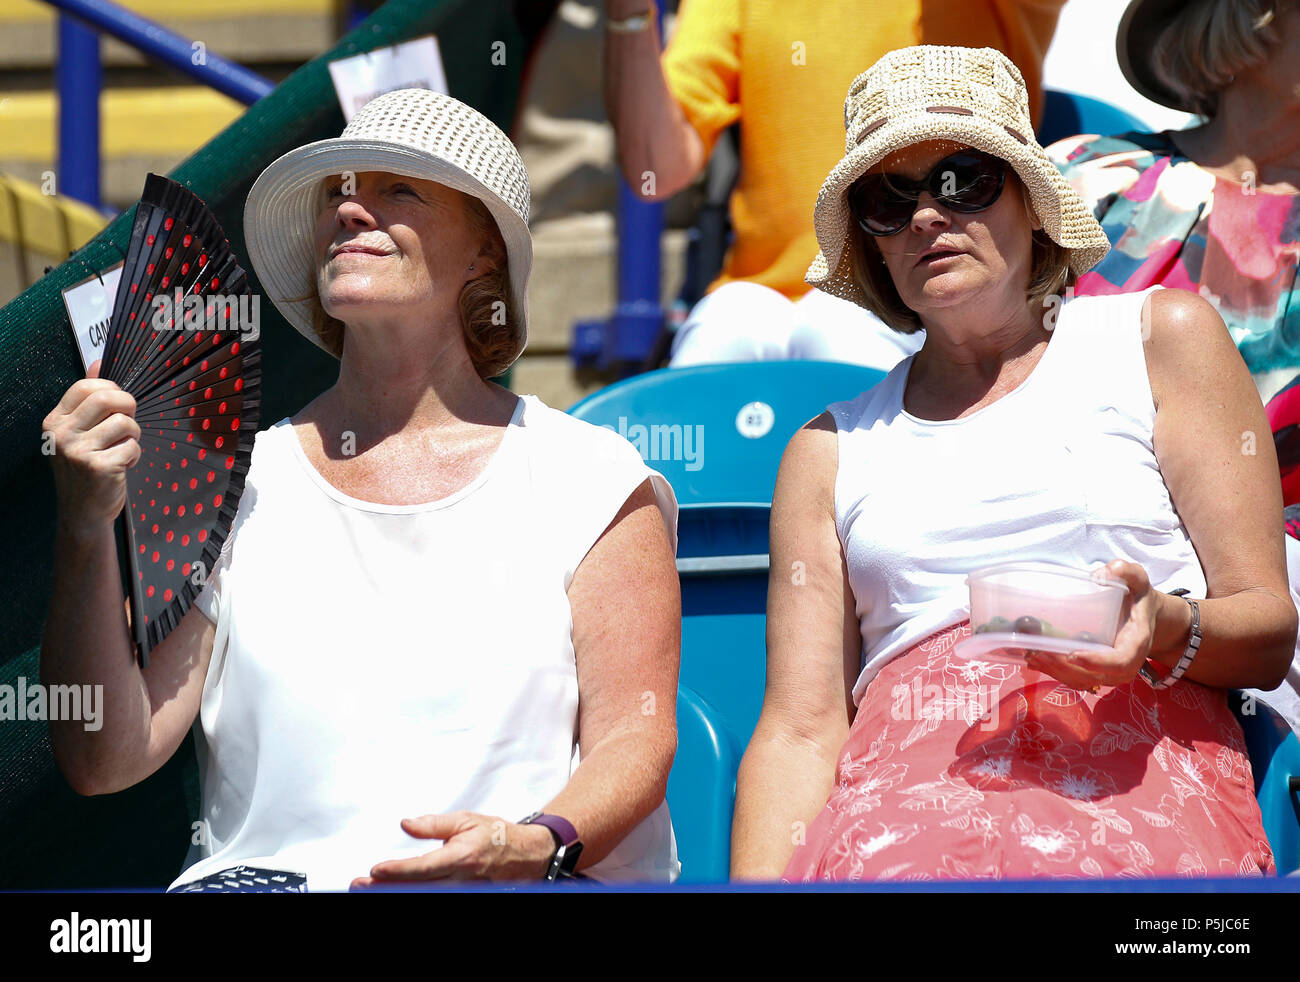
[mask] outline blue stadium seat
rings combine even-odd
[[[1045,146],[1064,138],[1082,134],[1115,135],[1130,131],[1148,132],[1151,128],[1140,119],[1117,107],[1092,97],[1064,91],[1048,89],[1045,93],[1044,112],[1038,135],[1039,144]]]
[[[729,875],[730,837],[739,759],[731,737],[726,733],[713,708],[688,687],[679,687],[677,710],[678,746],[675,762],[669,778],[667,796],[682,867],[681,883],[726,883]]]
[[[705,708],[724,747],[715,752],[729,763],[725,779],[725,805],[716,805],[706,828],[680,835],[679,848],[685,882],[725,882],[729,872],[729,842],[737,768],[761,712],[764,693],[766,660],[765,611],[768,570],[768,505],[713,506],[687,505],[682,508],[679,527],[684,548],[678,560],[683,602],[681,684],[679,699],[679,750],[669,784],[669,803],[676,829],[685,830],[686,816],[719,799],[716,778],[702,781],[701,765],[690,760],[690,742],[682,727],[690,708],[682,706],[686,692]]]
[[[775,361],[708,365],[655,371],[632,377],[594,393],[568,410],[575,417],[619,431],[636,445],[648,464],[667,477],[681,504],[770,504],[781,454],[794,432],[833,402],[853,398],[885,377],[880,371],[850,364],[808,361]]]
[[[1266,833],[1273,851],[1279,874],[1284,875],[1300,869],[1300,740],[1281,717],[1260,701],[1243,697],[1241,693],[1232,693],[1228,699],[1243,729],[1254,776],[1257,797]]]
[[[765,622],[768,575],[768,505],[728,506],[687,505],[681,509],[679,524],[681,544],[678,560],[683,609],[681,684],[702,695],[716,711],[736,749],[742,755],[756,723],[763,702],[766,663]]]
[[[779,460],[794,431],[834,402],[855,397],[885,376],[879,371],[842,363],[790,361],[709,365],[652,372],[611,385],[569,409],[574,416],[622,432],[671,483],[680,502],[678,563],[683,603],[678,756],[670,776],[668,797],[677,835],[683,882],[723,882],[729,874],[730,829],[736,769],[761,711],[765,674],[765,613],[768,570],[768,518]]]

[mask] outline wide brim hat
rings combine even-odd
[[[1045,234],[1069,252],[1069,265],[1078,276],[1099,262],[1109,250],[1109,242],[1099,223],[1037,142],[1032,128],[1027,87],[1017,67],[997,49],[946,46],[915,46],[889,52],[852,82],[845,102],[846,154],[825,179],[814,208],[814,226],[820,250],[805,276],[806,283],[867,308],[868,303],[853,274],[849,252],[849,223],[854,221],[846,198],[849,189],[866,171],[893,152],[924,141],[945,140],[968,145],[1006,160],[1023,182]]]
[[[1116,53],[1121,72],[1132,87],[1144,97],[1163,106],[1184,112],[1195,113],[1195,108],[1159,78],[1154,69],[1151,57],[1157,38],[1172,16],[1185,7],[1185,0],[1132,0],[1121,17],[1116,36]]]
[[[251,187],[244,210],[244,229],[249,260],[268,297],[291,325],[320,348],[327,350],[313,328],[312,316],[317,303],[317,260],[314,243],[320,181],[343,173],[384,172],[436,182],[480,199],[494,218],[506,246],[510,296],[505,300],[513,305],[519,335],[510,363],[517,359],[528,341],[528,284],[532,261],[532,241],[529,229],[530,189],[522,158],[506,134],[480,112],[450,96],[424,89],[411,88],[386,92],[362,106],[338,138],[325,139],[292,150],[270,164]]]

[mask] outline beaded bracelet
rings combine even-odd
[[[1169,688],[1181,679],[1192,663],[1201,644],[1202,636],[1200,628],[1199,607],[1196,601],[1187,596],[1188,590],[1181,588],[1170,592],[1174,596],[1181,596],[1192,608],[1192,623],[1187,647],[1176,666],[1164,678],[1159,678],[1151,668],[1150,660],[1142,666],[1139,672],[1152,688],[1158,690]]]

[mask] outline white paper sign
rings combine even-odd
[[[62,291],[63,300],[85,369],[101,357],[107,340],[107,330],[114,306],[123,265],[119,262],[98,276],[92,276]]]
[[[448,87],[436,37],[429,35],[392,47],[379,49],[329,63],[329,69],[345,120],[350,121],[359,109],[379,94],[403,88],[423,88],[449,95]]]

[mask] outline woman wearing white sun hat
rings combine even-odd
[[[893,51],[855,79],[845,104],[846,154],[824,183],[813,214],[820,250],[806,278],[817,287],[871,308],[898,330],[926,329],[925,345],[876,387],[812,420],[793,438],[780,468],[773,507],[765,706],[739,773],[732,868],[742,878],[836,879],[1259,874],[1273,869],[1242,740],[1223,690],[1275,684],[1289,663],[1297,626],[1276,528],[1281,502],[1272,448],[1242,454],[1241,433],[1266,427],[1256,392],[1221,320],[1206,301],[1179,291],[1064,300],[1068,286],[1107,252],[1106,235],[1032,137],[1024,83],[1014,65],[995,50],[924,46]],[[1022,653],[1017,660],[964,659],[952,649],[971,633],[967,573],[1004,561],[1043,561],[1106,572],[1128,588],[1113,649]]]
[[[115,707],[99,733],[56,739],[56,752],[74,788],[98,794],[131,785],[163,764],[196,720],[202,780],[201,835],[176,889],[345,889],[388,881],[475,878],[675,879],[679,869],[664,794],[674,752],[680,604],[674,561],[676,505],[671,488],[619,437],[490,383],[518,357],[526,342],[530,251],[528,178],[515,148],[495,124],[453,98],[424,90],[399,90],[375,98],[338,137],[298,148],[270,164],[251,189],[244,216],[249,258],[264,290],[296,330],[341,359],[339,382],[300,412],[259,434],[235,526],[200,598],[141,673],[125,654],[74,632],[47,658],[112,687]],[[85,472],[109,471],[90,491],[68,495],[68,512],[91,528],[112,512],[113,473],[86,457]]]

